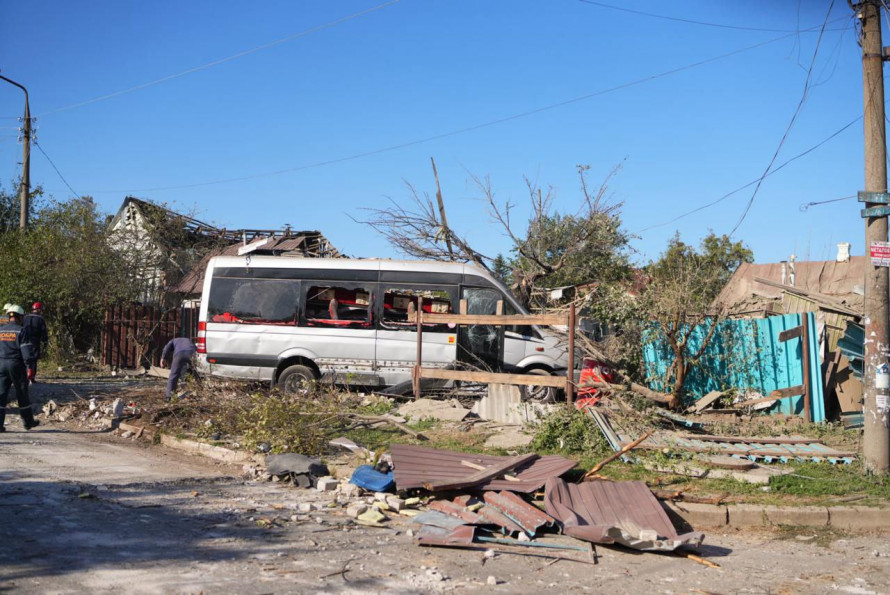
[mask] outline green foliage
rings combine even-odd
[[[0,262],[5,263],[0,272],[0,295],[4,301],[26,305],[38,300],[46,304],[44,313],[50,329],[52,354],[61,361],[74,350],[85,350],[94,345],[98,339],[105,304],[131,299],[132,293],[122,281],[125,277],[121,261],[106,242],[104,218],[89,198],[64,202],[50,202],[38,209],[26,233],[17,230],[0,234]]]
[[[19,229],[21,208],[20,187],[20,181],[16,181],[10,185],[12,190],[6,191],[0,183],[0,234]],[[29,198],[29,219],[33,217],[43,193],[41,186],[31,187]]]
[[[712,231],[697,249],[681,241],[679,234],[675,235],[658,261],[652,263],[645,269],[650,281],[640,297],[640,309],[647,317],[640,321],[644,328],[641,336],[644,342],[654,345],[658,351],[671,353],[672,361],[657,384],[668,387],[677,399],[683,398],[686,379],[693,368],[700,370],[707,369],[708,365],[702,359],[712,341],[717,340],[722,343],[720,351],[727,354],[736,352],[734,345],[743,338],[731,336],[721,330],[721,322],[726,316],[725,305],[719,302],[718,295],[741,263],[753,261],[753,253],[741,242],[734,242],[727,236],[716,236]],[[720,365],[728,365],[732,360],[728,360]]]
[[[334,392],[318,389],[309,394],[295,395],[275,391],[270,394],[251,394],[239,414],[237,423],[245,445],[251,450],[262,443],[268,444],[274,453],[292,452],[307,455],[321,455],[333,431],[346,426],[342,416],[343,406]]]
[[[531,450],[549,452],[560,452],[581,455],[605,455],[611,450],[594,421],[588,414],[575,410],[570,411],[561,407],[546,415],[541,421],[531,445]]]
[[[512,267],[507,258],[505,258],[503,254],[498,254],[492,262],[491,267],[492,274],[500,281],[507,286],[511,285],[513,281]]]
[[[863,474],[861,463],[857,462],[851,465],[832,465],[824,463],[799,463],[794,465],[794,473],[775,477],[770,480],[771,490],[776,493],[798,496],[840,496],[852,494],[859,494],[886,500],[890,500],[890,481],[884,477]]]

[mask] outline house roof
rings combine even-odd
[[[173,286],[167,289],[172,292],[187,295],[199,295],[202,290],[205,270],[210,259],[217,256],[238,256],[240,251],[245,248],[254,247],[250,254],[265,255],[330,258],[338,258],[342,256],[319,231],[295,231],[287,230],[284,232],[278,231],[278,236],[273,234],[262,236],[256,236],[254,240],[247,243],[241,242],[230,244],[208,252],[202,259],[200,263],[193,268],[178,282]]]
[[[808,292],[830,297],[844,304],[854,310],[861,311],[864,300],[862,294],[865,270],[870,260],[865,256],[852,256],[847,262],[827,261],[806,261],[793,263],[794,269],[794,288]],[[734,310],[782,299],[783,291],[782,284],[791,285],[790,274],[792,263],[779,263],[757,264],[743,263],[736,271],[719,295],[717,300],[728,305]],[[767,284],[756,281],[762,278],[773,283]],[[782,271],[784,266],[785,272],[784,279]]]

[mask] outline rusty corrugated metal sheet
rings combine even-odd
[[[475,468],[466,466],[462,461],[485,467],[504,463],[509,457],[456,452],[417,446],[396,444],[391,446],[391,452],[397,489],[402,490],[420,488],[425,484],[447,482],[457,483],[479,472]],[[557,477],[575,466],[575,462],[557,455],[542,456],[511,471],[516,480],[496,479],[474,486],[478,489],[491,490],[507,490],[515,492],[528,493],[540,489],[549,477]]]
[[[427,504],[430,509],[454,516],[469,524],[479,524],[482,518],[477,513],[467,510],[465,506],[457,503],[445,500],[437,500]]]
[[[539,528],[543,526],[551,527],[556,523],[553,518],[536,507],[526,502],[517,495],[507,491],[495,492],[491,491],[484,494],[486,504],[493,507],[520,526],[527,535],[534,536]]]
[[[548,480],[545,490],[545,503],[547,512],[562,523],[565,534],[591,542],[607,544],[616,543],[644,551],[672,551],[683,545],[698,546],[705,536],[699,531],[678,535],[666,512],[644,482],[619,482],[597,481],[578,484],[570,484],[558,478]]]
[[[475,527],[471,525],[462,525],[452,529],[447,529],[430,525],[424,525],[415,535],[416,542],[420,545],[435,545],[444,546],[467,545],[474,543],[475,535]]]

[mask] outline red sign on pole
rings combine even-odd
[[[890,267],[890,242],[872,242],[870,245],[870,253],[871,261],[873,266],[879,266]]]

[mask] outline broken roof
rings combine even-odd
[[[254,246],[257,248],[250,253],[257,254],[284,256],[334,258],[342,256],[319,231],[295,231],[287,230],[276,235],[257,236],[250,243],[238,242],[211,251],[175,285],[169,288],[170,292],[188,295],[199,295],[202,290],[205,270],[210,259],[216,256],[237,256],[242,248]]]
[[[834,298],[854,310],[861,311],[863,303],[862,289],[865,268],[869,263],[866,256],[852,256],[847,262],[827,261],[809,261],[793,263],[794,271],[794,282],[793,286],[797,289]],[[760,264],[742,263],[718,296],[717,301],[727,304],[735,311],[746,308],[753,309],[753,305],[761,305],[782,299],[784,288],[774,286],[783,284],[790,285],[791,263],[776,263]],[[756,281],[759,277],[774,283],[769,285]]]

